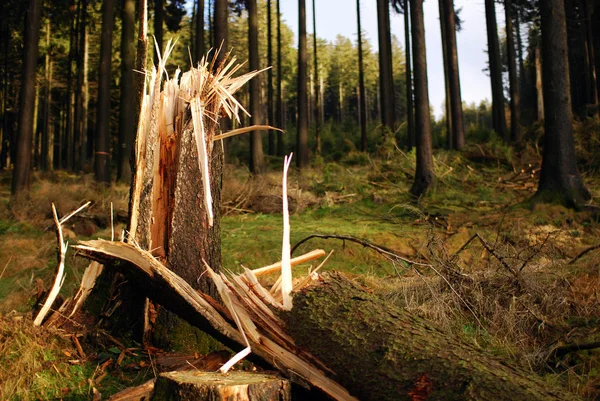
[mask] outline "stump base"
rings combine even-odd
[[[215,401],[291,401],[291,386],[288,380],[272,375],[258,373],[237,371],[224,374],[217,372],[187,371],[176,371],[161,374],[157,380],[152,400],[191,400],[202,401],[206,400]]]

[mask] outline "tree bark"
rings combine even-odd
[[[599,98],[597,88],[596,62],[595,61],[596,57],[593,36],[592,19],[593,17],[590,2],[590,0],[581,0],[583,16],[583,20],[582,22],[585,33],[585,43],[587,59],[585,61],[589,75],[590,86],[588,90],[589,104],[592,105],[593,114],[599,114],[597,109]],[[598,23],[596,20],[596,26]]]
[[[11,191],[13,195],[29,190],[33,140],[33,127],[36,80],[36,71],[37,65],[39,36],[41,20],[41,0],[30,0],[25,20],[24,29],[23,68],[19,101],[19,110],[18,119],[19,133],[18,140],[16,144],[17,150],[12,180]]]
[[[276,124],[275,119],[274,99],[273,76],[273,53],[272,38],[273,40],[272,27],[273,22],[272,15],[272,0],[267,0],[267,62],[269,69],[267,72],[267,98],[268,120],[268,125],[272,126]],[[268,154],[272,156],[276,154],[276,131],[269,130],[268,135]]]
[[[447,21],[445,17],[446,11],[445,9],[446,5],[444,0],[438,0],[439,5],[440,25],[442,49],[443,66],[444,74],[444,85],[445,93],[444,110],[446,130],[446,140],[448,149],[453,149],[454,147],[453,143],[454,139],[452,122],[451,103],[449,75],[448,47],[447,40],[448,32],[446,26]]]
[[[414,147],[416,143],[414,123],[414,110],[413,87],[412,65],[411,50],[410,25],[410,21],[409,12],[410,14],[409,0],[404,0],[404,11],[405,45],[406,59],[405,63],[406,69],[406,86],[407,108],[407,126],[408,146],[408,150],[410,150]]]
[[[247,0],[246,4],[248,11],[248,31],[249,53],[249,65],[250,71],[256,71],[260,69],[259,57],[258,34],[258,23],[257,0]],[[263,149],[262,131],[252,131],[249,136],[250,148],[250,158],[249,163],[250,171],[254,174],[259,174],[263,172],[265,168],[265,163]],[[250,81],[250,103],[251,125],[264,125],[263,111],[263,107],[261,99],[261,81],[259,75]]]
[[[511,134],[510,136],[511,142],[517,144],[521,142],[520,111],[520,103],[519,88],[517,72],[517,66],[514,37],[513,16],[513,9],[512,0],[505,0],[505,15],[506,25],[507,47],[509,77],[510,95],[511,124],[510,129]]]
[[[307,48],[306,25],[306,0],[298,0],[299,8],[299,40],[298,63],[298,76],[297,80],[298,106],[297,139],[296,144],[296,164],[298,168],[304,168],[308,167],[308,111],[307,84]]]
[[[194,45],[195,53],[195,63],[197,63],[201,60],[204,55],[205,51],[204,28],[204,0],[197,0],[195,12],[195,47]]]
[[[312,0],[313,18],[313,45],[314,67],[314,76],[315,90],[314,105],[315,127],[315,138],[316,142],[315,149],[317,155],[321,155],[321,122],[319,109],[320,101],[319,97],[320,89],[319,78],[318,55],[317,37],[316,22],[316,6],[315,0]],[[359,33],[359,39],[360,37],[360,31]]]
[[[74,171],[80,171],[83,167],[82,153],[83,139],[86,134],[84,131],[84,122],[87,118],[87,109],[84,115],[85,89],[85,75],[87,71],[84,67],[86,52],[88,10],[88,0],[79,0],[78,13],[77,51],[76,58],[75,99],[74,122],[73,147],[73,167]]]
[[[277,0],[277,84],[276,117],[276,123],[278,128],[284,128],[285,122],[283,103],[282,76],[282,46],[281,23],[280,0]],[[283,156],[285,151],[284,148],[283,132],[277,131],[277,150],[276,154],[279,156]]]
[[[135,41],[134,33],[135,21],[135,0],[123,0],[122,5],[122,25],[121,48],[121,66],[119,116],[119,140],[117,168],[118,166],[117,180],[128,183],[131,182],[131,171],[130,160],[136,128],[135,123],[135,113],[136,103],[134,87]]]
[[[366,113],[366,97],[364,79],[363,53],[362,40],[362,28],[361,19],[360,0],[357,0],[356,6],[357,8],[357,19],[358,41],[358,51],[359,85],[359,118],[361,137],[361,151],[366,152],[368,148]]]
[[[534,198],[535,201],[561,203],[570,207],[579,207],[591,198],[591,194],[585,186],[577,169],[575,149],[573,137],[572,117],[566,26],[565,8],[563,0],[547,0],[541,3],[541,10],[544,106],[546,112],[544,145],[542,166],[538,190]]]
[[[295,295],[293,310],[281,314],[288,332],[297,344],[305,348],[338,374],[339,381],[351,394],[364,401],[373,400],[482,400],[510,401],[515,400],[577,400],[576,395],[554,388],[530,372],[519,370],[439,330],[422,319],[381,299],[338,273],[322,277],[319,283]]]
[[[445,20],[444,26],[446,30],[446,49],[450,102],[450,110],[453,140],[452,141],[454,149],[459,150],[464,146],[465,142],[464,121],[462,107],[462,101],[457,50],[456,29],[456,18],[453,0],[439,0],[445,3],[444,6],[445,13],[442,15]]]
[[[490,78],[492,90],[492,100],[493,128],[501,138],[508,141],[505,118],[503,89],[502,80],[502,70],[500,56],[494,0],[485,0],[486,20],[488,43],[488,50]]]
[[[425,39],[425,32],[423,12],[423,0],[411,0],[410,3],[412,38],[414,63],[415,119],[416,145],[416,154],[417,156],[415,178],[410,191],[413,196],[418,197],[426,193],[434,181],[431,129],[431,123],[428,92],[427,63]]]
[[[544,98],[542,76],[542,57],[541,44],[538,43],[534,50],[535,66],[535,77],[536,99],[537,121],[543,121],[545,117],[544,102]]]
[[[392,64],[390,29],[389,0],[377,0],[378,33],[379,43],[379,65],[380,73],[379,77],[381,104],[381,119],[382,125],[386,126],[389,130],[393,132],[395,119],[394,114],[394,98]]]
[[[227,0],[214,0],[214,14],[213,18],[214,30],[214,47],[217,49],[221,48],[221,52],[219,52],[216,65],[223,59],[229,50],[228,45],[228,7]]]
[[[163,35],[164,13],[164,0],[154,0],[154,38],[156,46],[152,46],[152,51],[154,55],[154,61],[155,65],[158,65],[158,55],[156,52],[156,48],[158,48],[162,57],[163,51]]]
[[[44,107],[42,119],[42,134],[41,143],[40,166],[43,172],[51,169],[50,144],[50,122],[52,98],[52,63],[53,61],[51,56],[52,52],[50,46],[50,19],[48,19],[46,23],[46,43],[47,51],[45,57],[45,65],[44,69],[45,73],[44,88]]]
[[[109,124],[110,120],[110,90],[111,68],[112,44],[112,34],[114,23],[114,13],[113,0],[104,0],[102,4],[102,27],[101,36],[100,59],[96,124],[95,176],[96,181],[110,183],[110,128]]]

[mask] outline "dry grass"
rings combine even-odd
[[[80,365],[69,363],[69,360],[77,359],[77,352],[70,344],[55,333],[43,328],[34,327],[31,320],[16,314],[10,314],[5,316],[0,316],[0,376],[2,380],[0,387],[0,399],[7,400],[57,399],[76,394],[81,398],[86,398],[90,389],[86,379],[87,374]],[[73,389],[73,382],[80,384]]]

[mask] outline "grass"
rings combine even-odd
[[[537,372],[591,400],[600,396],[600,363],[598,350],[574,352],[557,359],[548,350],[573,342],[597,342],[597,325],[600,320],[600,273],[597,262],[600,250],[591,252],[572,265],[568,262],[583,250],[600,242],[598,215],[591,212],[576,212],[558,206],[538,205],[529,209],[525,201],[533,195],[537,178],[535,171],[540,156],[529,148],[516,155],[496,142],[489,145],[467,149],[463,152],[437,152],[435,158],[437,181],[429,195],[416,202],[408,196],[416,157],[383,143],[374,157],[352,151],[338,163],[323,161],[301,174],[294,172],[290,175],[291,246],[311,234],[334,234],[355,236],[389,248],[412,259],[427,258],[435,270],[394,264],[381,255],[352,242],[314,239],[302,245],[294,255],[318,248],[335,251],[324,269],[342,270],[362,281],[387,300],[403,306],[478,347]],[[92,357],[81,365],[68,362],[76,355],[71,340],[32,327],[28,313],[40,288],[49,288],[56,261],[56,243],[49,206],[53,200],[63,215],[89,199],[94,202],[87,214],[108,216],[111,201],[119,211],[126,211],[128,188],[120,184],[110,187],[95,186],[90,176],[80,177],[62,174],[36,175],[30,198],[19,203],[9,202],[8,187],[0,188],[0,328],[0,399],[34,399],[39,398],[88,399],[94,388],[106,396],[153,373],[140,365],[143,356],[131,356],[131,362],[109,368],[106,378],[96,384],[102,359],[117,357],[110,350],[115,345],[86,340]],[[260,267],[278,261],[281,256],[281,174],[278,167],[260,178],[252,178],[244,168],[227,166],[224,180],[221,228],[224,267],[231,270]],[[87,262],[68,254],[64,295],[71,294]],[[68,229],[72,240],[93,237],[110,237],[109,226],[94,227],[93,233],[74,225]],[[591,168],[584,173],[595,200],[600,196],[600,178]],[[484,237],[494,253],[476,241],[460,250],[475,232]],[[298,276],[307,271],[308,265],[297,267]],[[507,266],[519,272],[517,279]],[[124,369],[127,364],[137,368]]]

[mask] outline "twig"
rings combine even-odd
[[[598,244],[588,248],[581,252],[569,262],[569,264],[573,264],[574,263],[582,257],[588,253],[592,251],[600,248],[600,244]]]
[[[476,233],[453,255],[451,259],[455,258],[460,253],[475,239],[478,239],[484,248],[493,256],[519,281],[519,272],[514,269],[506,262],[502,256],[497,254],[487,241],[477,233]],[[525,264],[529,262],[527,261]]]
[[[432,264],[413,261],[400,255],[394,251],[381,245],[374,244],[368,241],[356,237],[345,235],[321,234],[312,234],[301,240],[292,248],[291,253],[292,253],[302,244],[313,238],[330,239],[336,239],[358,243],[364,247],[372,249],[381,254],[414,266],[419,266],[430,267]]]

